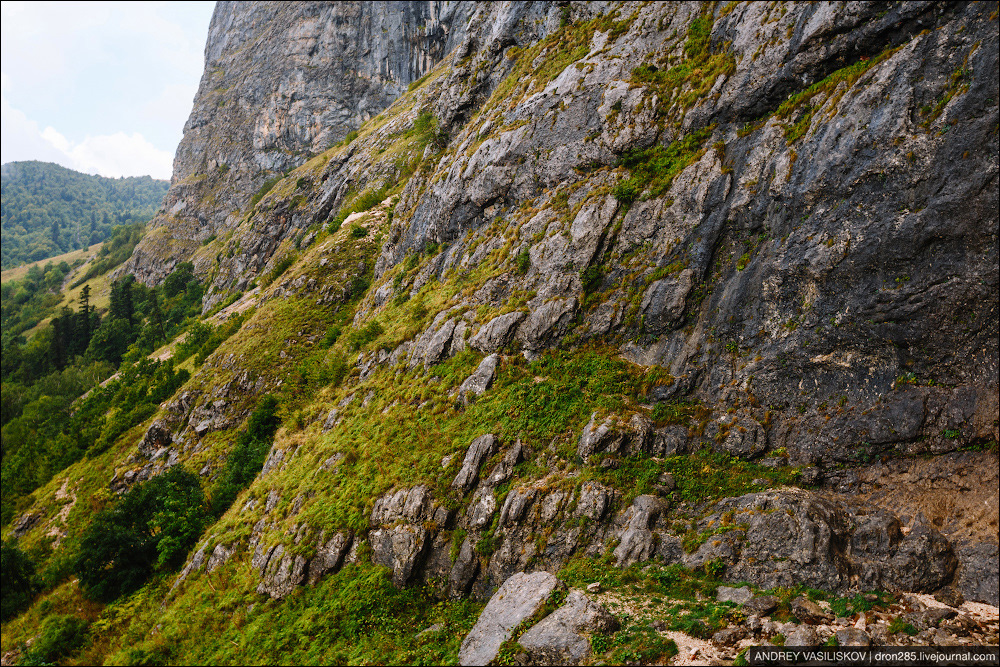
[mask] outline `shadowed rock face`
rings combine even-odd
[[[175,158],[172,185],[160,213],[150,225],[162,228],[143,243],[121,275],[130,272],[149,284],[163,278],[177,261],[186,260],[205,238],[236,226],[243,208],[268,177],[295,167],[339,141],[365,121],[375,116],[405,91],[408,85],[428,72],[463,39],[472,4],[432,1],[388,2],[263,2],[223,1],[216,4],[205,50],[205,70]]]
[[[467,285],[426,327],[395,348],[365,356],[362,375],[400,363],[425,371],[459,352],[536,354],[597,338],[637,364],[667,368],[673,381],[650,392],[654,402],[699,405],[695,423],[658,427],[644,417],[596,414],[577,440],[580,460],[681,454],[705,447],[747,459],[763,457],[809,467],[802,480],[812,486],[844,466],[867,466],[885,456],[942,454],[998,437],[997,81],[998,41],[990,4],[913,4],[742,4],[714,12],[707,48],[733,62],[687,107],[634,74],[644,64],[665,70],[683,59],[688,28],[707,4],[651,2],[616,33],[610,23],[596,28],[563,69],[543,75],[538,68],[559,53],[556,45],[536,58],[528,78],[509,78],[519,54],[559,28],[560,9],[548,3],[446,4],[219,3],[206,52],[206,72],[177,157],[173,187],[155,227],[124,270],[152,282],[185,258],[213,277],[206,307],[265,271],[280,246],[337,211],[350,193],[381,181],[389,167],[377,157],[425,111],[433,111],[442,133],[400,192],[374,268],[374,289],[363,299],[353,324],[361,326],[386,303],[480,267],[491,252],[507,248],[484,283]],[[650,495],[622,508],[618,491],[590,481],[574,495],[527,480],[498,495],[521,451],[490,471],[479,467],[510,444],[483,440],[470,448],[453,486],[465,505],[456,518],[420,487],[395,491],[376,503],[367,535],[376,561],[392,569],[397,585],[433,575],[454,595],[487,595],[513,574],[540,563],[556,569],[574,553],[600,554],[611,540],[618,565],[656,558],[693,567],[718,559],[730,578],[774,587],[801,583],[841,591],[875,587],[929,591],[950,582],[977,599],[996,600],[995,544],[959,544],[922,520],[832,499],[820,492],[767,492],[726,500],[711,512],[745,514],[745,524],[687,554],[662,519],[671,509]],[[385,107],[441,58],[448,64],[404,102],[411,105],[313,170],[297,195],[267,200],[267,210],[248,211],[246,205],[267,177],[303,162]],[[611,194],[631,175],[620,160],[630,152],[667,147],[686,137],[704,137],[668,187],[636,193],[628,204]],[[260,565],[268,593],[279,597],[314,571],[276,550]],[[607,9],[603,4],[570,4],[568,22],[577,28]],[[227,253],[199,252],[202,239],[232,228]],[[423,252],[419,272],[394,286],[397,265]],[[492,557],[480,559],[472,547],[495,520]],[[143,451],[158,452],[170,436],[157,425],[147,433]],[[453,555],[441,532],[454,527],[469,531]],[[357,534],[331,547],[332,570]]]

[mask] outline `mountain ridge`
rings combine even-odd
[[[97,464],[66,469],[16,522],[29,545],[59,521],[49,499],[61,483],[125,494],[179,465],[197,474],[211,495],[246,456],[246,433],[269,395],[278,396],[281,422],[231,506],[199,536],[181,571],[141,590],[159,610],[133,622],[143,637],[158,622],[166,639],[145,638],[141,650],[186,661],[287,660],[321,654],[329,662],[379,657],[379,641],[410,662],[432,645],[435,660],[464,660],[480,633],[471,622],[496,591],[542,570],[577,588],[610,586],[602,605],[636,581],[684,607],[630,613],[663,627],[601,629],[586,651],[613,662],[631,660],[615,646],[649,646],[648,662],[670,654],[661,632],[681,628],[725,646],[789,637],[905,643],[905,622],[925,642],[944,641],[908,593],[998,604],[995,475],[998,428],[997,8],[992,4],[603,3],[466,4],[455,10],[451,51],[391,82],[399,96],[325,150],[288,156],[266,168],[210,167],[214,146],[188,132],[165,209],[120,274],[154,283],[180,261],[190,261],[206,288],[203,311],[234,315],[234,327],[155,414],[120,437]],[[287,6],[261,56],[275,66],[244,72],[255,95],[277,93],[298,30],[317,40],[337,19],[310,2]],[[540,605],[495,643],[496,659],[546,662],[521,632],[582,602],[539,573]],[[211,60],[191,118],[239,100],[241,89],[214,88]],[[227,26],[226,11],[249,23],[279,7],[220,3],[212,30]],[[696,598],[722,599],[722,583],[748,583],[742,611]],[[454,624],[459,633],[433,631],[420,641],[399,617]],[[801,601],[811,595],[864,631],[841,639],[832,614]],[[323,610],[344,622],[323,638],[302,609]],[[202,136],[245,133],[219,113],[201,127]],[[270,152],[243,138],[241,160]],[[988,623],[962,637],[996,636]],[[379,618],[379,628],[354,623],[365,614]],[[230,42],[209,45],[224,59]],[[357,604],[352,591],[376,591]]]

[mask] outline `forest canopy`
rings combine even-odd
[[[155,180],[148,176],[115,179],[81,173],[50,163],[27,161],[4,164],[0,170],[0,215],[2,268],[7,269],[29,262],[39,261],[106,240],[116,226],[131,225],[148,221],[157,210],[169,185],[169,181]]]

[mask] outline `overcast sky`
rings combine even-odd
[[[214,2],[3,2],[2,6],[2,65],[2,134],[0,162],[35,160],[54,162],[76,170],[111,177],[148,175],[166,180],[171,174],[172,161],[202,73],[204,47]]]

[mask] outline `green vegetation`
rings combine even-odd
[[[85,248],[108,238],[116,226],[140,226],[151,218],[158,208],[168,186],[169,181],[155,180],[147,176],[116,179],[84,174],[50,163],[31,161],[3,164],[0,190],[2,239],[0,249],[4,269],[28,262],[37,262],[73,249]]]
[[[27,555],[19,549],[15,543],[4,540],[0,549],[0,574],[2,586],[0,593],[0,620],[6,622],[28,607],[37,591],[38,587],[35,576],[35,565]]]
[[[623,155],[619,162],[619,166],[626,168],[631,174],[629,178],[617,184],[612,192],[613,196],[624,204],[629,205],[641,196],[652,199],[660,197],[668,190],[674,179],[682,170],[702,156],[704,143],[710,136],[715,126],[710,126],[689,134],[665,147],[659,144],[644,150],[635,149]]]
[[[56,664],[62,659],[73,653],[83,645],[87,638],[88,625],[85,620],[71,614],[48,616],[43,623],[40,635],[29,651],[22,658],[19,664],[34,665]]]
[[[87,267],[87,271],[73,283],[72,287],[76,287],[97,276],[106,273],[128,259],[144,235],[145,229],[143,223],[137,223],[130,225],[122,225],[114,227],[102,245],[95,260]]]
[[[912,637],[918,633],[918,629],[903,619],[897,617],[892,620],[888,628],[889,634],[904,633]]]
[[[888,48],[874,58],[863,58],[851,65],[837,70],[822,80],[791,96],[779,106],[775,113],[778,118],[788,121],[794,117],[796,120],[785,128],[785,136],[788,144],[792,144],[804,135],[810,126],[814,115],[821,105],[812,103],[814,97],[823,94],[823,104],[829,104],[831,109],[836,109],[836,104],[846,91],[852,87],[857,80],[871,68],[887,59],[905,45],[892,48]],[[847,85],[838,93],[833,92],[841,82]]]
[[[199,537],[205,521],[205,503],[199,477],[175,465],[164,473],[133,487],[110,508],[98,512],[81,538],[74,571],[86,596],[106,602],[138,590],[157,569],[175,568],[182,563],[189,549]]]
[[[249,418],[247,427],[238,435],[237,444],[227,459],[225,467],[213,489],[211,503],[214,516],[219,517],[228,509],[240,491],[249,486],[260,471],[273,441],[274,435],[280,423],[280,419],[277,414],[278,400],[274,395],[264,395]]]
[[[636,83],[646,85],[658,98],[657,114],[664,123],[675,103],[682,112],[706,97],[720,75],[729,76],[735,72],[735,60],[725,45],[719,52],[713,53],[710,49],[710,37],[713,25],[713,7],[706,4],[700,15],[690,23],[681,62],[672,66],[669,56],[662,57],[657,61],[643,64],[633,70],[631,80]],[[679,127],[682,116],[668,119]]]
[[[266,180],[265,181],[251,199],[248,208],[252,211],[261,200],[265,196],[269,193],[278,182],[282,180],[283,176],[284,175],[278,174]]]
[[[24,325],[25,312],[37,307],[37,295],[47,282],[34,283],[31,269],[24,283],[15,285],[18,294],[32,289],[35,296],[4,303],[2,413],[2,468],[4,482],[2,492],[2,522],[8,524],[22,499],[86,453],[97,454],[107,449],[119,436],[146,420],[189,376],[188,370],[176,370],[173,361],[157,362],[144,358],[157,347],[172,339],[193,324],[190,318],[200,312],[201,286],[192,275],[192,264],[179,264],[159,288],[148,289],[128,276],[112,284],[108,310],[103,318],[90,303],[88,287],[82,291],[79,312],[65,308],[28,341],[17,333]],[[206,353],[238,324],[230,323],[229,328],[198,347]],[[98,388],[94,386],[107,379],[124,360],[119,377]],[[86,400],[76,400],[90,389]]]

